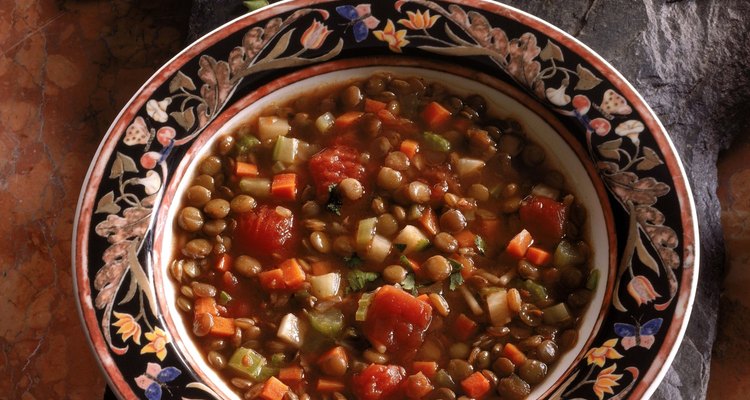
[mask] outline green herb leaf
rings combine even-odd
[[[254,147],[255,147],[261,144],[260,140],[255,137],[256,136],[249,135],[243,136],[238,139],[236,143],[236,150],[239,155],[244,155],[252,151]]]
[[[349,271],[347,278],[349,285],[350,291],[359,291],[365,288],[368,282],[374,281],[378,278],[378,274],[371,272],[367,272],[357,269]]]
[[[351,256],[345,257],[344,258],[345,265],[350,268],[356,268],[360,266],[364,263],[362,259],[355,253],[354,252]]]
[[[394,243],[393,246],[401,252],[402,252],[406,249],[407,245],[406,244],[398,243]]]
[[[405,279],[401,282],[401,286],[403,290],[410,291],[413,295],[417,296],[417,287],[415,277],[416,276],[412,273],[408,273]]]
[[[476,235],[475,238],[474,242],[478,251],[481,255],[485,255],[486,249],[486,243],[484,239],[479,235]]]
[[[222,305],[227,305],[232,299],[232,297],[226,292],[221,290],[219,298],[219,303]]]
[[[343,204],[343,201],[337,189],[337,185],[333,184],[329,186],[329,196],[328,200],[326,204],[326,209],[331,212],[339,216],[341,215],[341,208]]]
[[[450,290],[454,290],[458,287],[464,283],[464,281],[463,277],[460,272],[455,272],[457,273],[452,273],[449,278],[449,286]]]
[[[449,286],[450,290],[455,290],[459,286],[463,284],[464,282],[463,276],[461,274],[462,268],[463,270],[463,265],[459,262],[452,258],[448,258],[449,264],[451,265],[452,271],[451,275],[449,277]]]

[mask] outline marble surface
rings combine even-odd
[[[188,32],[189,2],[177,0],[115,0],[111,1],[12,0],[0,2],[0,90],[5,94],[0,100],[0,200],[6,221],[0,228],[0,274],[0,399],[101,399],[105,382],[89,349],[75,309],[70,264],[70,246],[73,218],[79,190],[89,163],[111,120],[144,80],[183,46]],[[750,383],[745,378],[750,371],[750,347],[746,335],[750,330],[750,292],[746,289],[750,276],[746,267],[750,258],[750,167],[746,161],[750,155],[750,129],[745,112],[731,128],[742,137],[719,157],[718,177],[699,188],[709,201],[719,197],[727,249],[727,273],[707,397],[725,400],[745,399]],[[575,15],[549,16],[564,29],[577,34],[591,46],[600,46],[598,33],[609,28],[603,14],[607,0],[578,0],[565,2]],[[623,72],[642,79],[635,86],[654,88],[650,95],[680,86],[660,75],[658,69],[627,70],[627,59],[605,54]],[[706,42],[702,44],[722,63],[730,63],[740,57],[723,47],[720,33],[706,27]],[[656,27],[664,13],[683,14],[662,1],[636,1],[628,16],[647,5],[646,15]],[[727,106],[720,101],[729,89],[719,87],[704,89],[713,82],[701,80],[696,83],[702,93],[713,93],[719,100],[707,103],[706,114],[718,114]],[[715,22],[725,18],[742,19],[730,6],[709,15]],[[551,3],[546,0],[518,1],[516,5],[531,7]],[[695,1],[681,1],[691,13],[702,12]],[[681,128],[678,114],[665,120],[676,129]],[[701,382],[709,376],[707,368],[693,373]],[[640,37],[633,37],[627,42],[634,53]],[[673,27],[651,28],[654,35],[660,35]],[[697,327],[704,327],[706,315],[698,315]],[[686,143],[685,148],[701,147],[703,143]],[[702,332],[708,340],[715,335],[711,330]],[[657,113],[664,112],[664,104],[656,103]],[[715,159],[707,156],[700,162],[715,163]],[[720,210],[702,210],[713,216]],[[677,36],[679,26],[668,32]],[[545,12],[555,13],[555,6]]]

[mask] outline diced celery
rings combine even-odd
[[[543,309],[543,319],[546,324],[557,324],[565,321],[571,318],[570,312],[565,304],[561,302],[552,306]]]
[[[287,120],[287,119],[275,116],[258,117],[258,136],[261,141],[265,142],[265,141],[274,139],[277,137],[286,135],[290,132],[291,127]]]
[[[436,151],[443,152],[447,152],[451,150],[451,146],[449,141],[443,137],[437,134],[428,131],[423,134],[424,141],[426,146],[430,149]]]
[[[373,217],[360,220],[355,241],[357,250],[363,253],[367,251],[375,235],[375,231],[377,222],[377,218]]]
[[[487,308],[490,320],[493,326],[503,326],[510,322],[511,318],[511,313],[508,306],[506,289],[501,288],[488,294],[486,297]]]
[[[273,160],[282,162],[288,164],[292,164],[297,161],[300,145],[300,140],[293,138],[288,138],[284,136],[279,136],[276,140],[273,152]]]
[[[261,371],[267,362],[266,358],[252,349],[240,347],[233,354],[228,362],[228,366],[237,373],[256,382],[261,381]]]
[[[543,183],[539,183],[534,185],[531,192],[531,195],[545,197],[550,198],[557,201],[560,195],[560,190]]]
[[[355,314],[355,320],[361,322],[366,320],[367,312],[370,304],[374,296],[375,292],[366,292],[368,293],[363,293],[358,302],[358,307]]]
[[[485,162],[481,160],[469,158],[460,158],[456,163],[456,169],[458,174],[460,178],[465,178],[473,176],[478,176],[481,172],[485,165]]]
[[[547,291],[545,287],[531,280],[525,280],[522,284],[523,289],[527,290],[530,293],[532,301],[536,303],[537,302],[544,301],[548,299],[548,295]]]
[[[247,7],[249,11],[254,11],[266,6],[270,5],[269,4],[268,0],[247,0],[243,2],[246,7]]]
[[[391,249],[391,242],[386,238],[380,235],[376,234],[373,238],[370,246],[368,250],[366,251],[365,256],[366,259],[377,263],[382,263],[387,258],[390,253]]]
[[[555,250],[553,257],[553,264],[556,268],[560,269],[573,266],[578,265],[584,262],[586,258],[579,248],[572,243],[566,240],[562,240],[558,245]]]
[[[334,124],[335,119],[332,113],[326,112],[318,117],[315,122],[315,125],[319,132],[325,135]]]
[[[303,327],[298,317],[292,313],[288,313],[282,318],[277,331],[277,337],[283,341],[297,348],[301,347],[303,340]]]
[[[319,299],[326,299],[334,296],[339,292],[341,281],[341,277],[339,273],[332,272],[327,274],[316,276],[310,276],[309,281],[311,285],[310,289],[312,294]]]
[[[245,177],[240,180],[239,185],[240,191],[244,193],[249,194],[255,197],[266,197],[270,196],[271,185],[271,181],[269,179],[261,178],[257,178]]]
[[[219,298],[219,302],[221,305],[225,305],[231,301],[232,299],[231,295],[224,291],[221,291],[220,294]]]
[[[309,312],[308,316],[311,326],[318,332],[327,337],[332,338],[338,337],[344,327],[344,315],[339,309],[331,308],[323,312]]]
[[[406,225],[399,233],[393,241],[395,244],[405,246],[402,254],[408,254],[413,252],[422,250],[431,244],[428,237],[413,225]]]
[[[599,271],[600,270],[594,269],[589,273],[589,275],[586,282],[586,288],[591,291],[595,290],[598,284],[599,279],[599,275],[600,275]]]

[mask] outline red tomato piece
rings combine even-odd
[[[270,258],[273,253],[278,254],[285,258],[294,254],[297,242],[297,237],[294,224],[294,218],[293,214],[286,216],[279,214],[275,208],[263,205],[252,211],[239,215],[237,228],[235,232],[235,241],[243,250],[256,257],[266,259]]]
[[[357,374],[352,377],[352,389],[356,398],[360,400],[383,400],[400,398],[399,391],[401,383],[406,376],[406,372],[403,367],[395,365],[385,365],[371,364]]]
[[[365,173],[365,168],[359,163],[359,153],[355,148],[347,146],[340,145],[327,148],[319,152],[312,156],[309,162],[309,167],[310,173],[315,183],[316,191],[319,199],[325,201],[329,195],[329,186],[339,184],[343,179],[350,178],[356,179],[361,181]]]
[[[434,200],[439,200],[443,198],[444,194],[450,191],[454,193],[461,193],[458,177],[452,172],[450,164],[443,164],[437,166],[428,168],[423,171],[423,177],[427,182],[431,189],[431,198]]]
[[[555,244],[561,239],[564,233],[564,225],[566,221],[568,208],[563,204],[550,198],[539,196],[535,196],[522,204],[519,210],[519,214],[521,223],[531,234],[535,241],[547,244]]]
[[[385,285],[380,288],[375,295],[369,308],[363,328],[364,334],[374,346],[385,346],[388,351],[395,352],[412,350],[418,348],[424,342],[424,335],[431,321],[432,313],[432,306],[418,299],[402,290],[390,285]]]

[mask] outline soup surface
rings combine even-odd
[[[585,213],[560,173],[553,169],[542,148],[529,140],[518,122],[494,118],[482,96],[457,97],[439,83],[381,73],[366,79],[303,94],[289,103],[271,108],[233,133],[218,139],[212,153],[198,161],[197,171],[183,197],[176,218],[176,253],[169,272],[180,287],[176,303],[192,324],[190,329],[210,365],[244,398],[279,399],[390,399],[523,398],[546,377],[549,367],[576,341],[580,319],[590,301],[598,276],[591,268],[584,230]]]

